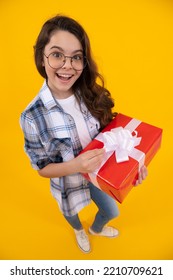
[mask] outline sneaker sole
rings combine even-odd
[[[118,237],[119,236],[119,232],[118,231],[117,235],[113,236],[108,236],[104,235],[91,232],[89,228],[88,232],[92,235],[94,236],[98,236],[108,238],[112,238],[110,239]]]
[[[77,241],[78,248],[84,253],[86,253],[86,254],[91,252],[91,248],[87,251],[83,250],[82,246],[81,248],[80,246]]]

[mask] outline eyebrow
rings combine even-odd
[[[54,48],[59,50],[63,52],[64,52],[63,48],[60,47],[56,45],[55,45],[51,47],[50,50],[54,49]],[[71,53],[73,54],[78,52],[82,52],[83,54],[83,50],[82,49],[78,49],[76,50],[75,50]]]

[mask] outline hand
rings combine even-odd
[[[105,152],[104,148],[100,149],[96,149],[85,152],[81,154],[74,159],[74,163],[76,166],[77,172],[84,173],[89,173],[95,171],[100,166],[103,159],[104,152]]]
[[[140,170],[138,174],[138,179],[136,181],[135,186],[137,186],[142,183],[143,180],[146,179],[147,175],[148,175],[148,171],[145,165],[140,169]]]

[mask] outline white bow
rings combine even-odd
[[[134,131],[135,135],[133,136],[128,129],[126,129],[122,127],[118,127],[118,128],[111,129],[113,130],[107,132],[101,133],[96,137],[96,139],[104,143],[105,152],[107,153],[111,152],[111,155],[114,151],[115,152],[117,164],[118,163],[130,160],[129,159],[129,156],[134,148],[135,147],[139,145],[141,141],[141,137],[137,137],[137,133],[138,132]]]

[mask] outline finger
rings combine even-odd
[[[142,184],[143,180],[145,180],[145,178],[146,178],[148,174],[148,170],[147,170],[146,166],[143,166],[140,170],[140,172],[138,174],[138,179],[136,181],[135,186],[140,185],[138,184]]]
[[[134,186],[138,186],[139,182],[138,184],[138,180],[137,179]]]
[[[142,180],[146,179],[146,178],[148,175],[148,171],[146,167],[147,166],[143,166],[141,169],[141,172],[140,170]]]
[[[98,165],[98,166],[102,163],[103,159],[103,155],[101,154],[102,155],[98,155],[88,159],[89,164],[92,165]]]
[[[143,173],[139,172],[138,177],[138,184],[141,184],[143,180],[142,178],[142,174]]]
[[[105,151],[105,149],[103,148],[101,149],[96,149],[89,151],[88,155],[88,159],[90,159],[100,156],[102,157]]]
[[[137,186],[142,183],[142,179],[141,172],[138,173],[138,178],[135,183],[135,186]]]

